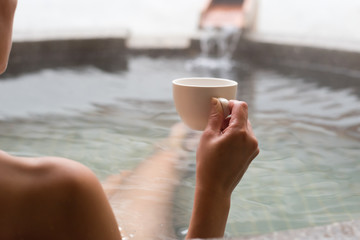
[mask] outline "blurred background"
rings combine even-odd
[[[72,35],[101,34],[110,35],[129,34],[130,40],[130,45],[145,44],[158,40],[158,44],[164,44],[159,39],[167,39],[169,44],[182,44],[198,33],[197,28],[201,10],[205,8],[207,0],[190,0],[174,1],[158,0],[154,2],[143,0],[134,0],[130,1],[120,0],[89,0],[67,1],[54,0],[50,1],[42,0],[19,1],[15,24],[14,35],[14,40],[52,38],[70,34]],[[360,2],[356,0],[344,0],[340,2],[335,0],[306,0],[298,1],[276,0],[255,0],[256,7],[252,10],[256,16],[256,24],[252,25],[254,33],[274,38],[282,42],[310,43],[320,45],[339,46],[350,45],[354,48],[359,49],[360,33]]]

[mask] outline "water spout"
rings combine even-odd
[[[235,52],[244,27],[244,8],[245,0],[211,0],[202,13],[200,17],[199,27],[200,31],[200,45],[201,53],[199,57],[188,64],[188,67],[192,69],[197,68],[205,68],[214,70],[218,69],[229,70],[233,68],[234,64],[232,60],[234,53]]]

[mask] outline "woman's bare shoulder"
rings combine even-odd
[[[32,197],[41,200],[41,198],[52,200],[52,196],[59,198],[62,197],[67,198],[70,194],[73,197],[80,193],[89,189],[90,185],[99,184],[96,176],[90,169],[80,163],[69,159],[56,157],[25,158],[23,157],[12,156],[3,152],[0,152],[0,188],[9,192],[8,198],[15,197]]]
[[[30,164],[28,172],[36,179],[41,182],[44,180],[48,180],[52,183],[56,183],[56,185],[65,185],[65,187],[70,187],[66,185],[68,184],[80,187],[87,184],[91,184],[99,181],[95,175],[89,168],[78,162],[66,158],[54,157],[43,157],[34,159],[32,163]]]
[[[21,199],[17,202],[29,201],[29,199],[40,202],[55,202],[56,200],[71,199],[75,200],[81,198],[85,195],[94,194],[102,190],[101,185],[93,172],[88,168],[82,164],[72,160],[64,158],[54,157],[27,158],[9,155],[4,152],[0,152],[0,189],[8,194],[0,198],[4,201],[7,200],[11,201]]]
[[[64,237],[72,235],[77,236],[81,239],[85,234],[92,233],[94,237],[104,234],[109,233],[117,239],[119,235],[116,223],[112,215],[111,209],[108,203],[99,181],[93,172],[88,168],[80,163],[69,159],[56,157],[27,158],[23,158],[6,155],[0,153],[0,162],[8,168],[8,174],[0,177],[0,188],[6,188],[7,196],[0,197],[0,208],[9,204],[5,203],[17,203],[10,205],[13,207],[7,209],[8,215],[12,217],[14,221],[27,235],[40,236],[47,236],[51,235],[51,231],[47,232],[44,228],[38,228],[35,224],[57,226]],[[83,229],[82,225],[92,228],[92,230]],[[42,229],[38,232],[33,229]],[[26,219],[22,225],[22,219]]]
[[[52,176],[50,178],[56,187],[56,192],[65,192],[67,196],[66,200],[69,201],[69,208],[72,212],[68,212],[71,220],[71,225],[76,228],[71,233],[78,239],[84,239],[84,235],[89,239],[112,239],[116,240],[121,239],[120,233],[113,213],[110,205],[107,199],[100,182],[94,173],[87,167],[77,162],[68,159],[51,157],[42,160],[46,170],[50,172]]]

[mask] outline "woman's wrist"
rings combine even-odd
[[[211,183],[213,184],[206,183],[208,184],[196,184],[195,191],[195,196],[199,196],[216,199],[220,201],[230,200],[232,192],[224,187],[223,184],[219,184],[216,182]]]
[[[218,192],[212,192],[206,189],[196,188],[195,193],[194,206],[188,233],[187,238],[216,238],[223,237],[227,220],[228,215],[230,208],[230,201],[231,199],[229,195],[223,195]]]

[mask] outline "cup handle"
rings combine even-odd
[[[219,102],[220,101],[224,115],[224,118],[227,118],[230,114],[229,101],[227,99],[223,98],[218,98]]]

